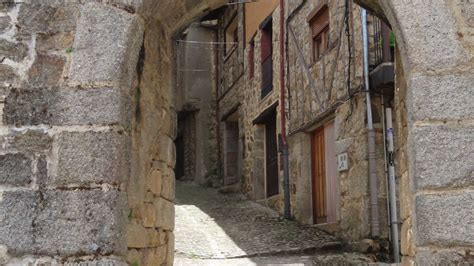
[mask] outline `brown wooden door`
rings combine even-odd
[[[276,114],[271,114],[265,123],[265,143],[266,165],[266,185],[267,197],[270,197],[279,193],[278,178],[278,153],[277,149],[276,126]]]
[[[312,136],[312,191],[313,221],[315,223],[323,223],[327,222],[327,207],[326,201],[327,197],[326,192],[326,180],[325,157],[325,142],[324,127],[315,131]]]

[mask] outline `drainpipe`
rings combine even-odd
[[[387,137],[388,163],[389,185],[390,211],[392,242],[392,247],[394,262],[399,263],[400,262],[399,239],[397,212],[396,191],[395,170],[394,165],[394,155],[393,135],[392,116],[392,112],[391,108],[386,108]]]
[[[381,96],[382,118],[382,123],[383,137],[384,143],[383,147],[384,155],[384,167],[385,181],[386,179],[385,186],[387,198],[386,199],[387,218],[387,224],[390,225],[391,223],[389,211],[390,209],[389,184],[388,183],[389,178],[388,167],[389,167],[387,147],[387,134],[386,123],[385,108],[386,110],[385,105],[384,95],[382,92]],[[392,241],[391,236],[391,234],[388,235],[390,243]]]
[[[281,136],[283,161],[284,181],[284,219],[291,219],[290,193],[289,170],[289,153],[287,139],[286,126],[285,103],[285,62],[284,58],[285,50],[284,38],[285,30],[285,21],[284,17],[285,15],[284,4],[284,0],[280,0],[280,37],[279,41],[280,55],[280,107],[281,129]]]
[[[378,182],[376,170],[375,134],[373,127],[372,113],[370,93],[369,80],[368,36],[367,27],[367,13],[365,9],[361,8],[361,16],[363,44],[363,49],[364,77],[367,111],[368,135],[368,141],[369,187],[370,194],[371,216],[371,236],[375,238],[380,236],[379,216],[378,195]]]

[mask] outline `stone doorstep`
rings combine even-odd
[[[327,233],[332,234],[334,234],[339,230],[338,225],[337,223],[323,223],[319,224],[315,224],[311,225],[311,227],[315,227],[320,229]]]
[[[319,247],[302,247],[286,249],[275,250],[263,252],[248,253],[244,255],[226,256],[225,259],[250,258],[262,257],[269,256],[279,256],[283,255],[287,256],[294,255],[309,255],[329,252],[340,251],[343,247],[343,242],[335,241],[333,242],[328,242]],[[212,259],[212,257],[206,257],[197,255],[193,255],[192,258],[207,259]],[[185,257],[189,257],[190,255],[186,253],[182,252],[175,252],[176,255],[181,255]]]

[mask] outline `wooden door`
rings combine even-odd
[[[337,169],[336,164],[335,141],[335,133],[334,122],[326,124],[324,128],[325,149],[325,166],[327,205],[326,203],[327,211],[327,223],[336,222],[336,211],[338,198],[337,195]]]
[[[323,223],[327,222],[326,180],[325,149],[325,136],[324,127],[315,131],[312,136],[312,195],[313,219],[313,223]]]
[[[266,192],[268,198],[279,193],[278,174],[278,153],[277,149],[276,126],[276,114],[271,114],[265,123],[265,144],[266,166]]]

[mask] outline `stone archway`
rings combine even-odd
[[[0,64],[0,80],[2,100],[0,104],[3,111],[1,165],[2,177],[8,172],[8,179],[0,179],[0,263],[58,263],[87,261],[100,264],[169,265],[173,262],[174,192],[174,139],[176,132],[176,118],[173,106],[173,35],[198,17],[224,4],[224,0],[158,1],[105,1],[50,1],[44,2],[4,1],[0,7],[0,16],[7,21],[6,28],[0,28],[0,45],[6,53]]]
[[[445,263],[452,264],[468,262],[473,251],[474,236],[469,224],[474,218],[472,212],[474,195],[472,189],[474,182],[472,176],[473,149],[472,145],[474,129],[472,105],[474,98],[472,82],[474,78],[474,38],[474,4],[467,1],[395,1],[355,0],[361,5],[389,21],[395,33],[400,56],[396,69],[396,104],[398,109],[397,122],[401,130],[397,139],[400,147],[397,166],[403,174],[400,180],[401,248],[404,264],[415,263],[421,265]]]
[[[1,160],[15,178],[0,181],[0,263],[87,261],[116,263],[145,264],[172,263],[173,255],[174,139],[176,128],[175,113],[173,109],[173,57],[172,43],[173,35],[194,19],[223,4],[225,0],[141,0],[105,1],[53,1],[49,4],[27,3],[5,4],[0,7],[1,14],[20,27],[7,27],[0,36],[7,55],[0,65],[0,77],[3,113]],[[415,260],[422,264],[443,260],[452,262],[465,260],[472,250],[474,236],[469,222],[473,220],[472,142],[474,114],[472,110],[473,50],[473,6],[467,1],[392,1],[358,0],[364,5],[385,15],[394,27],[401,53],[403,72],[398,72],[399,104],[406,104],[406,112],[400,114],[399,123],[406,116],[406,130],[400,140],[408,140],[399,163],[408,170],[402,179],[402,250],[405,262]]]
[[[174,142],[177,132],[177,118],[174,103],[175,62],[174,57],[174,37],[195,19],[227,2],[222,0],[208,1],[170,1],[157,5],[151,1],[147,1],[138,9],[138,13],[145,18],[144,40],[138,65],[138,78],[135,85],[137,95],[136,99],[137,111],[132,123],[132,155],[131,178],[127,188],[128,201],[132,217],[128,226],[128,263],[137,263],[141,265],[160,265],[161,263],[172,264],[174,255],[174,203],[175,193],[174,188],[175,180],[174,169],[176,156]]]

